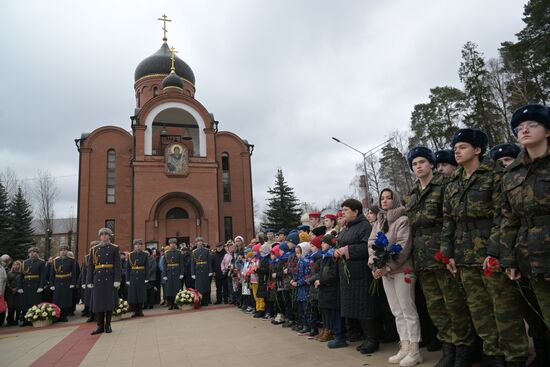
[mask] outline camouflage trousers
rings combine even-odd
[[[535,294],[537,300],[541,310],[542,310],[542,315],[548,328],[550,328],[550,282],[542,279],[531,279],[531,284]]]
[[[486,280],[480,267],[459,267],[459,276],[466,295],[466,301],[475,330],[483,342],[483,353],[489,356],[496,356],[505,354],[500,348],[498,342],[498,333],[493,308],[493,302],[492,297],[487,288]]]
[[[528,339],[523,318],[524,313],[523,300],[522,296],[517,287],[508,277],[504,272],[494,272],[490,277],[483,276],[487,288],[492,298],[494,315],[498,332],[498,344],[504,355],[507,362],[517,362],[526,361],[528,356]]]
[[[524,318],[528,326],[528,335],[534,339],[549,339],[550,333],[546,324],[539,304],[536,296],[528,278],[522,278],[515,282],[514,283],[520,290],[522,297],[522,305]]]
[[[423,270],[418,273],[421,285],[424,293],[429,314],[434,324],[438,330],[438,337],[440,341],[456,345],[469,346],[474,342],[475,334],[470,315],[465,301],[466,299],[464,292],[459,283],[447,270],[440,269],[434,270]]]

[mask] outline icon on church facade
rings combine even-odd
[[[188,150],[184,145],[175,143],[171,145],[166,148],[165,155],[165,171],[167,174],[184,175],[188,175]]]

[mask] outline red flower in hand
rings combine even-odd
[[[406,275],[411,273],[411,269],[407,267],[403,269],[403,273]]]
[[[412,279],[408,277],[405,277],[404,280],[406,283],[412,283]]]
[[[491,277],[493,274],[492,268],[488,267],[483,270],[484,276],[489,277]]]
[[[488,265],[491,267],[499,267],[500,265],[499,260],[493,257],[489,257],[488,261]]]
[[[444,264],[449,264],[449,258],[444,255],[443,254],[439,249],[434,255],[434,259],[439,262],[441,262]]]

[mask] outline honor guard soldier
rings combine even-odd
[[[58,321],[63,322],[68,322],[67,315],[71,312],[73,305],[73,290],[75,287],[77,279],[76,261],[73,259],[67,256],[69,248],[67,245],[60,245],[59,250],[59,256],[52,260],[52,270],[50,276],[50,288],[53,292],[53,303],[57,305],[61,310],[61,314]]]
[[[21,317],[23,318],[29,308],[42,302],[42,295],[46,282],[46,266],[45,261],[39,258],[39,251],[37,247],[32,247],[28,249],[28,254],[29,258],[22,263],[22,276],[19,283],[17,292],[21,295]],[[31,323],[27,321],[23,321],[21,326],[27,326]]]
[[[128,302],[134,313],[131,317],[139,317],[143,316],[142,307],[144,303],[146,303],[147,296],[146,285],[149,281],[147,277],[149,268],[148,257],[148,253],[144,251],[144,242],[140,239],[133,240],[134,251],[129,254],[127,258],[127,266],[126,283],[128,286]]]
[[[117,292],[120,286],[121,276],[121,265],[119,247],[111,243],[112,231],[108,228],[103,228],[99,230],[100,243],[91,248],[88,259],[86,283],[88,288],[92,288],[92,310],[95,314],[97,322],[97,329],[91,333],[93,335],[105,332],[112,333],[111,324],[112,312],[116,306],[118,301]]]
[[[202,305],[205,306],[210,303],[211,283],[211,278],[214,272],[213,267],[211,253],[203,246],[204,242],[203,238],[199,236],[196,239],[196,248],[192,254],[193,260],[191,263],[191,270],[192,278],[195,279],[195,289],[202,294]]]
[[[80,279],[79,281],[81,286],[84,305],[82,316],[87,316],[88,318],[85,322],[95,322],[95,315],[93,311],[92,304],[92,298],[93,292],[92,288],[87,288],[86,283],[88,268],[89,254],[85,255],[80,275]],[[101,241],[93,241],[89,243],[91,248],[95,246]]]
[[[164,259],[164,265],[160,268],[164,269],[162,276],[165,283],[165,289],[164,287],[165,296],[168,302],[169,310],[176,310],[179,308],[175,303],[175,298],[181,287],[181,281],[184,277],[183,255],[177,248],[177,241],[174,237],[169,240],[169,250],[165,252],[163,259]]]

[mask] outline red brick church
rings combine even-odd
[[[251,179],[251,158],[253,146],[232,132],[218,130],[218,122],[202,103],[194,98],[196,89],[195,76],[191,68],[170,49],[165,35],[160,49],[139,63],[136,69],[134,86],[136,105],[128,130],[113,126],[102,126],[76,140],[79,156],[78,223],[78,256],[81,260],[89,248],[89,243],[97,238],[97,230],[102,227],[110,227],[115,235],[115,242],[124,250],[130,250],[132,239],[143,238],[149,247],[165,246],[168,238],[174,237],[187,244],[200,234],[211,244],[241,235],[250,238],[254,231],[253,201]]]

